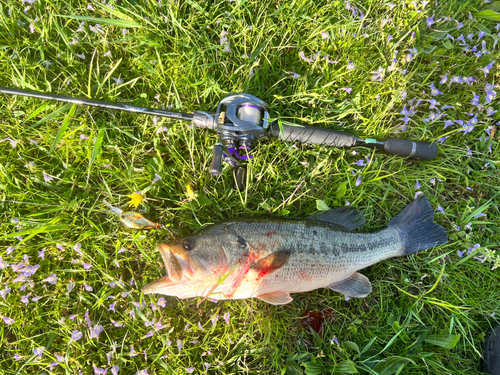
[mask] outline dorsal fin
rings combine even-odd
[[[280,250],[269,255],[261,259],[250,267],[258,273],[258,279],[266,276],[281,268],[287,264],[290,258],[291,252],[290,250]]]
[[[349,206],[345,206],[329,210],[321,213],[309,216],[307,219],[318,220],[340,225],[351,231],[356,229],[362,227],[366,222],[362,214],[354,208]]]

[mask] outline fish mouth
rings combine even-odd
[[[159,293],[166,289],[173,284],[172,280],[167,276],[164,276],[164,277],[160,279],[150,283],[143,286],[142,291],[144,294]]]
[[[195,273],[196,267],[195,263],[191,256],[187,252],[183,250],[180,244],[174,243],[172,244],[157,244],[157,249],[159,250],[164,262],[168,275],[170,281],[178,283],[185,281],[193,281]]]

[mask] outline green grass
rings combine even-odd
[[[489,116],[485,108],[498,109],[498,98],[481,107],[471,105],[474,91],[485,104],[485,83],[497,84],[499,76],[496,61],[486,77],[480,69],[499,58],[495,22],[473,16],[479,9],[498,9],[498,3],[443,1],[423,7],[397,1],[393,11],[383,0],[351,1],[355,16],[344,1],[218,1],[110,2],[114,9],[92,1],[94,10],[87,9],[87,2],[37,0],[31,5],[11,0],[0,0],[0,85],[47,92],[189,112],[197,110],[213,111],[227,93],[248,92],[270,103],[273,118],[345,130],[364,137],[394,137],[428,141],[449,137],[439,145],[439,155],[432,163],[409,160],[365,148],[343,149],[265,141],[256,146],[249,168],[249,187],[241,193],[232,189],[233,173],[227,166],[218,178],[207,172],[216,135],[187,127],[185,123],[162,119],[155,125],[151,117],[1,95],[0,139],[13,139],[0,142],[0,256],[9,264],[40,264],[30,283],[13,281],[19,275],[12,266],[0,270],[0,290],[12,289],[0,302],[0,315],[15,320],[10,326],[0,320],[0,366],[2,373],[94,373],[93,365],[102,368],[120,367],[120,374],[133,374],[146,368],[149,374],[182,374],[192,366],[196,373],[206,373],[204,363],[211,364],[208,373],[267,373],[314,374],[357,371],[363,374],[393,374],[403,365],[403,374],[478,374],[485,335],[500,317],[500,276],[498,268],[499,230],[499,145],[495,128],[500,112]],[[161,296],[140,294],[141,286],[165,274],[155,243],[184,236],[207,224],[237,216],[282,215],[297,217],[317,213],[318,199],[335,208],[348,201],[364,213],[368,223],[364,230],[379,229],[415,197],[417,180],[437,211],[435,220],[446,228],[451,239],[447,245],[412,256],[384,261],[362,272],[372,280],[374,292],[365,299],[345,301],[342,295],[325,289],[297,295],[291,304],[279,307],[252,300],[205,302],[196,309],[196,301],[165,297],[165,307],[153,308]],[[126,209],[129,193],[147,191],[138,211],[167,226],[167,230],[137,231],[125,228],[103,202]],[[327,315],[323,337],[315,336],[299,324],[305,310],[318,310]],[[490,53],[480,57],[464,52],[456,38],[474,32],[474,45],[484,40]],[[451,107],[445,117],[426,123],[431,98]],[[413,99],[422,101],[404,132],[400,132],[403,107]],[[444,120],[469,120],[475,113],[479,122],[469,134],[457,123],[444,129]],[[444,75],[476,78],[474,84],[438,83]],[[105,330],[92,340],[85,319],[86,311],[90,320]],[[319,53],[339,62],[332,64],[321,58],[309,63],[298,56],[302,50],[307,58]],[[152,327],[144,323],[160,320],[166,327],[145,339]],[[219,38],[224,30],[233,53],[225,52]],[[381,67],[385,69],[383,81],[372,81],[372,73]],[[87,17],[99,17],[102,33],[91,32],[96,22]],[[408,62],[401,62],[412,47],[419,52]],[[41,281],[54,273],[58,278],[56,285]],[[476,245],[481,246],[469,256],[457,254]],[[431,97],[431,82],[444,94]],[[368,165],[360,168],[352,163],[369,157]],[[394,71],[389,69],[395,50],[399,51]],[[78,31],[81,19],[60,16],[86,16],[82,31]],[[81,340],[70,340],[74,330],[83,332]],[[43,346],[45,350],[40,359],[32,351]],[[57,354],[65,358],[50,370]],[[436,21],[429,29],[425,21],[432,15]],[[188,200],[188,184],[197,196]],[[82,257],[72,248],[80,242]],[[156,172],[163,179],[152,184]],[[453,21],[436,22],[448,15]],[[476,43],[480,31],[488,33]],[[474,258],[489,255],[483,263]],[[164,125],[169,132],[155,132]],[[465,25],[458,31],[456,19]],[[27,306],[20,298],[29,295]],[[125,324],[116,328],[111,320]],[[229,325],[222,317],[229,312]],[[139,355],[130,356],[131,346]],[[44,173],[54,179],[45,182]],[[9,246],[17,248],[7,256]],[[329,32],[329,41],[320,33]],[[115,312],[107,310],[115,302]]]

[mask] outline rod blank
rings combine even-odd
[[[53,100],[66,103],[104,108],[129,112],[134,113],[138,113],[175,119],[185,121],[192,121],[194,115],[186,113],[174,112],[151,108],[139,107],[121,103],[114,103],[96,100],[77,98],[67,96],[37,92],[23,90],[11,88],[0,87],[0,92],[6,94],[37,98],[47,100]]]

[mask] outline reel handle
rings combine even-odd
[[[222,163],[223,151],[223,147],[221,143],[218,143],[214,145],[213,150],[213,157],[211,162],[209,171],[211,174],[216,176],[221,174],[222,172]]]

